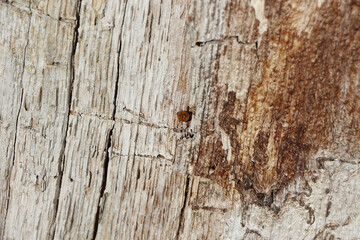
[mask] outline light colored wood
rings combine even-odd
[[[1,61],[0,68],[0,85],[1,103],[0,116],[0,188],[0,236],[2,238],[8,206],[10,182],[10,168],[13,163],[15,148],[15,143],[18,115],[20,110],[22,95],[23,95],[21,87],[22,77],[24,69],[25,55],[25,50],[27,42],[30,20],[29,15],[25,12],[21,12],[10,6],[2,4],[0,10],[1,14],[0,33],[1,31],[0,40]],[[3,20],[8,18],[8,22]]]
[[[70,83],[71,79],[70,72],[70,63],[72,48],[72,40],[75,23],[74,19],[60,21],[46,11],[42,11],[31,5],[23,5],[19,3],[14,2],[6,4],[1,2],[2,9],[24,17],[15,17],[7,23],[5,22],[6,16],[2,17],[3,24],[15,23],[13,30],[17,31],[19,27],[25,29],[22,36],[4,36],[5,40],[14,38],[25,42],[24,46],[9,46],[9,51],[23,51],[23,56],[19,59],[21,70],[20,74],[7,78],[2,78],[2,81],[11,82],[15,87],[1,88],[9,95],[18,96],[18,102],[6,102],[7,98],[3,98],[2,106],[12,106],[17,109],[17,113],[5,112],[1,116],[13,117],[11,123],[15,125],[15,130],[13,144],[14,148],[12,158],[3,161],[10,167],[4,168],[9,173],[5,179],[7,207],[0,212],[6,216],[4,234],[5,238],[16,239],[43,239],[48,238],[51,227],[54,223],[59,172],[59,167],[62,162],[63,149],[69,108],[68,103]],[[8,66],[5,71],[13,71],[13,66]]]
[[[354,0],[282,1],[251,0],[247,1],[127,0],[38,0],[2,0],[0,7],[0,239],[356,239],[360,238],[359,172],[360,150],[360,102],[359,72],[360,66],[360,4]],[[189,109],[193,114],[190,123],[179,122],[176,112]]]

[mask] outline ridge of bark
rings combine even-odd
[[[50,228],[49,235],[51,239],[55,238],[56,225],[55,224],[58,212],[59,202],[63,177],[63,169],[65,157],[65,152],[67,141],[67,136],[69,127],[69,123],[71,110],[71,106],[73,87],[75,76],[75,57],[78,41],[80,22],[80,15],[82,3],[82,0],[78,0],[76,10],[76,24],[74,30],[72,51],[70,61],[70,82],[69,86],[68,107],[68,113],[66,126],[64,140],[59,159],[58,170],[59,175],[57,184],[58,186],[56,190],[54,202],[54,216]]]
[[[118,93],[119,76],[120,66],[120,56],[122,48],[122,44],[121,37],[122,31],[124,24],[126,10],[128,1],[125,2],[124,11],[124,16],[122,20],[120,31],[120,37],[119,48],[117,54],[117,72],[115,86],[113,102],[113,109],[112,113],[111,118],[113,125],[109,132],[106,143],[106,154],[104,162],[104,169],[102,181],[100,189],[100,194],[97,206],[94,223],[93,233],[92,240],[96,239],[96,237],[103,210],[104,201],[101,200],[104,198],[105,188],[106,190],[108,171],[108,167],[110,159],[110,154],[112,146],[111,142],[113,137],[113,131],[115,127],[115,122],[116,108],[116,104]]]
[[[27,31],[27,39],[26,44],[24,48],[22,72],[20,81],[21,80],[20,84],[21,90],[20,103],[16,118],[15,126],[15,130],[13,148],[13,154],[12,159],[8,181],[9,182],[7,191],[8,191],[7,203],[6,204],[5,223],[3,228],[0,232],[0,237],[3,237],[4,231],[5,233],[6,225],[7,221],[6,221],[9,208],[9,204],[11,196],[11,186],[10,182],[11,177],[12,169],[15,163],[17,137],[17,134],[18,122],[21,110],[21,105],[22,107],[23,101],[24,89],[22,85],[24,73],[25,71],[25,64],[26,58],[27,48],[29,44],[29,37],[31,26],[32,13],[31,8],[31,1],[29,4],[29,25]]]

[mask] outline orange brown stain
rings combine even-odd
[[[193,159],[195,166],[195,174],[222,182],[229,182],[230,176],[235,176],[236,187],[240,192],[252,188],[263,199],[273,194],[298,175],[302,175],[306,172],[309,157],[319,149],[328,148],[342,133],[337,132],[336,126],[342,124],[348,145],[354,150],[359,152],[360,128],[360,104],[359,106],[360,90],[358,69],[360,64],[360,32],[359,5],[354,1],[326,1],[321,8],[314,9],[310,16],[309,25],[310,32],[299,32],[295,25],[302,13],[291,9],[290,1],[266,1],[266,6],[269,25],[268,31],[262,37],[259,61],[262,78],[250,87],[245,109],[239,107],[241,103],[236,92],[218,83],[215,74],[211,107],[220,107],[218,118],[219,125],[229,138],[231,147],[231,162],[227,161],[228,150],[224,150],[220,132],[208,132],[209,125],[216,126],[210,121],[215,118],[215,112],[202,122],[201,137],[197,158]],[[214,68],[215,72],[224,67],[217,63]],[[225,50],[217,54],[226,54]]]

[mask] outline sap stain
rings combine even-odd
[[[304,175],[307,169],[309,156],[318,150],[331,146],[341,134],[346,133],[345,144],[353,146],[352,151],[358,151],[360,147],[355,144],[360,138],[360,108],[358,103],[360,89],[358,74],[360,55],[359,6],[349,1],[326,1],[321,8],[314,7],[308,12],[307,31],[301,28],[299,21],[305,13],[298,9],[307,9],[302,1],[266,1],[266,14],[269,23],[268,30],[263,36],[259,50],[259,59],[257,71],[261,71],[261,79],[257,79],[249,88],[245,106],[240,98],[237,91],[228,90],[227,86],[214,80],[213,93],[217,94],[213,106],[220,109],[219,112],[211,111],[205,114],[209,120],[217,118],[219,127],[229,138],[231,149],[224,150],[220,130],[209,132],[216,124],[212,123],[212,128],[202,126],[199,154],[195,160],[195,174],[230,183],[231,175],[239,192],[253,191],[260,205],[270,205],[274,194],[295,177]],[[229,66],[215,64],[218,71]],[[226,161],[227,151],[231,151],[231,161]],[[228,52],[219,52],[220,56]],[[227,81],[238,81],[231,78]],[[341,132],[338,126],[343,126]]]

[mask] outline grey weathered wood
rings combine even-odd
[[[359,131],[360,5],[357,0],[279,1],[251,0],[247,1],[127,0],[38,0],[1,0],[0,8],[0,239],[336,239],[360,239],[359,183],[360,135]],[[193,114],[190,123],[179,122],[175,113],[188,108]]]
[[[8,20],[10,24],[15,23],[15,30],[25,28],[23,35],[18,37],[5,34],[3,39],[16,38],[25,42],[24,46],[9,46],[8,51],[23,51],[23,56],[19,59],[21,63],[21,73],[8,78],[2,78],[3,82],[12,83],[15,87],[1,87],[8,95],[18,96],[18,102],[6,102],[7,98],[3,98],[2,106],[13,106],[18,112],[13,114],[9,111],[1,114],[7,118],[13,117],[11,123],[15,125],[12,157],[3,162],[9,167],[1,168],[9,173],[5,180],[6,192],[6,207],[0,212],[6,216],[4,234],[5,238],[16,239],[31,239],[36,238],[43,239],[48,237],[56,212],[56,204],[59,167],[62,161],[62,155],[69,109],[68,102],[71,76],[70,71],[70,62],[72,50],[72,39],[75,20],[65,14],[60,22],[57,16],[52,16],[50,7],[56,7],[49,5],[46,10],[42,10],[36,6],[19,4],[15,2],[1,3],[2,9],[24,16]],[[7,66],[6,71],[13,71],[14,66]],[[2,21],[8,18],[4,16]],[[12,56],[6,54],[2,56]]]
[[[1,13],[0,35],[1,43],[0,47],[1,55],[0,73],[1,71],[0,86],[1,98],[0,102],[1,106],[0,113],[0,140],[0,187],[0,236],[3,236],[3,233],[8,206],[10,182],[10,168],[13,162],[14,157],[17,122],[20,109],[23,92],[21,87],[22,77],[24,69],[25,55],[25,49],[27,44],[28,32],[30,21],[29,15],[25,12],[21,12],[10,6],[2,4],[0,9]],[[2,19],[9,19],[6,22]]]

